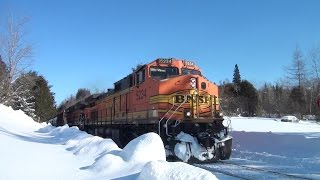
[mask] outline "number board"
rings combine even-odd
[[[194,66],[195,65],[194,62],[190,61],[184,61],[184,65],[187,66]]]
[[[172,64],[172,59],[171,58],[169,59],[158,59],[158,63],[163,64]]]

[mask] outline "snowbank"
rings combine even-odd
[[[213,180],[217,179],[213,174],[207,171],[187,164],[180,162],[171,162],[171,163],[164,161],[154,161],[147,163],[144,168],[141,172],[138,178],[140,180],[149,180],[154,179],[169,180],[180,179],[178,180],[190,179],[209,180]],[[159,170],[161,170],[161,173],[159,173]]]
[[[0,118],[1,128],[4,129],[12,129],[12,128],[16,131],[20,131],[26,129],[32,130],[36,130],[42,127],[41,124],[37,123],[30,117],[26,115],[25,114],[23,111],[19,110],[16,111],[14,110],[10,107],[8,107],[2,104],[0,104]]]
[[[120,149],[111,139],[105,139],[82,132],[76,127],[68,127],[67,125],[60,127],[55,127],[44,123],[40,124],[35,122],[21,111],[15,111],[10,108],[0,104],[0,147],[0,174],[2,179],[112,179],[116,178],[127,179],[180,179],[215,179],[216,177],[211,173],[205,170],[183,163],[173,163],[165,161],[165,152],[162,140],[156,133],[147,133],[131,141],[124,149]]]
[[[222,174],[213,175],[212,173],[181,162],[166,162],[163,144],[160,137],[154,133],[145,134],[131,141],[124,149],[120,149],[112,140],[93,136],[81,131],[76,127],[54,127],[45,123],[41,124],[35,122],[21,111],[14,111],[10,108],[0,104],[0,179],[119,179],[123,180],[131,179],[216,179],[216,175],[220,179],[229,178]],[[302,121],[298,123],[282,122],[278,119],[231,117],[232,123],[233,151],[229,162],[266,169],[299,175],[311,179],[320,179],[320,124]],[[186,141],[194,141],[189,136],[180,135]],[[219,168],[219,166],[212,165],[212,168]],[[268,174],[258,175],[264,177]],[[234,172],[241,175],[241,172]]]
[[[133,140],[127,145],[123,149],[120,154],[122,158],[126,161],[139,162],[142,160],[144,161],[146,160],[150,161],[155,160],[166,160],[166,156],[164,146],[162,141],[159,135],[155,133],[147,133]]]
[[[161,138],[157,134],[153,133],[147,133],[133,140],[126,146],[125,146],[123,150],[118,149],[111,151],[106,152],[100,155],[95,162],[90,166],[82,168],[84,170],[89,170],[100,176],[107,177],[112,179],[132,175],[138,173],[142,170],[144,166],[147,162],[159,160],[164,160],[165,162],[166,157],[163,144]]]

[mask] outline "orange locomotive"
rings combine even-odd
[[[190,61],[171,59],[158,59],[136,69],[134,72],[114,84],[114,89],[110,89],[105,93],[92,95],[83,101],[79,102],[65,110],[64,115],[59,115],[57,121],[59,125],[67,123],[71,126],[76,126],[92,134],[112,138],[121,148],[134,138],[144,133],[151,132],[155,132],[159,134],[163,141],[169,155],[182,159],[181,154],[181,149],[186,149],[191,156],[183,161],[215,161],[219,159],[229,159],[231,152],[232,139],[229,135],[228,128],[223,125],[223,117],[219,111],[218,90],[217,85],[211,82],[202,75],[200,68]],[[194,155],[193,151],[194,143],[200,146],[200,154],[198,149],[198,154]],[[194,138],[192,141],[184,139],[182,135],[187,135]]]

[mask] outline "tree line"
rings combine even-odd
[[[51,90],[51,86],[46,79],[35,71],[28,71],[32,63],[33,45],[27,41],[27,34],[25,30],[25,27],[28,21],[28,18],[21,18],[15,19],[12,14],[5,22],[0,24],[0,103],[11,107],[16,110],[20,109],[35,120],[39,122],[45,121],[56,114],[56,107],[54,98],[54,94]]]
[[[315,47],[308,51],[305,55],[299,47],[297,46],[292,55],[292,62],[284,69],[285,75],[280,81],[275,84],[265,83],[262,87],[256,88],[252,83],[247,80],[242,80],[239,68],[236,63],[234,69],[232,82],[226,81],[219,84],[219,93],[221,108],[224,113],[231,115],[260,116],[272,117],[286,115],[295,115],[301,119],[304,115],[320,115],[319,111],[316,105],[317,96],[320,92],[320,47]],[[26,71],[32,63],[33,49],[33,45],[27,41],[27,34],[24,28],[29,19],[23,18],[16,19],[11,15],[4,23],[0,23],[0,103],[10,106],[14,109],[20,109],[33,118],[38,121],[45,121],[77,102],[90,95],[91,91],[85,88],[80,88],[76,94],[66,98],[57,108],[55,100],[54,94],[51,90],[52,87],[44,77],[35,71]]]
[[[286,115],[294,115],[301,119],[306,115],[309,117],[319,117],[320,113],[316,103],[318,94],[320,93],[320,47],[315,47],[307,52],[305,56],[301,49],[297,46],[293,52],[291,64],[284,68],[285,76],[276,83],[275,84],[265,83],[262,87],[256,88],[253,84],[246,80],[241,80],[241,77],[238,65],[236,64],[234,69],[232,82],[226,81],[220,83],[219,90],[220,102],[222,110],[227,114],[232,115],[257,116],[274,117],[280,117]]]
[[[4,24],[0,23],[0,103],[11,107],[15,110],[21,110],[38,122],[42,122],[46,121],[65,109],[88,96],[91,94],[90,90],[83,88],[78,89],[76,96],[71,95],[71,96],[67,98],[57,107],[55,100],[55,95],[51,90],[52,87],[46,79],[37,72],[31,70],[27,71],[32,64],[33,49],[33,45],[27,41],[27,35],[25,27],[28,22],[28,19],[24,17],[15,19],[12,15],[6,19]]]

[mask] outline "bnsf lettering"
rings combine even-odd
[[[194,66],[194,62],[188,61],[184,61],[184,64],[187,66]]]
[[[190,103],[191,101],[196,102],[196,98],[197,98],[196,96],[186,95],[188,96],[182,95],[176,95],[175,98],[175,103],[183,103],[185,100],[186,98],[186,103]],[[205,104],[208,103],[208,99],[209,100],[207,96],[198,96],[198,101],[200,104],[205,103]]]

